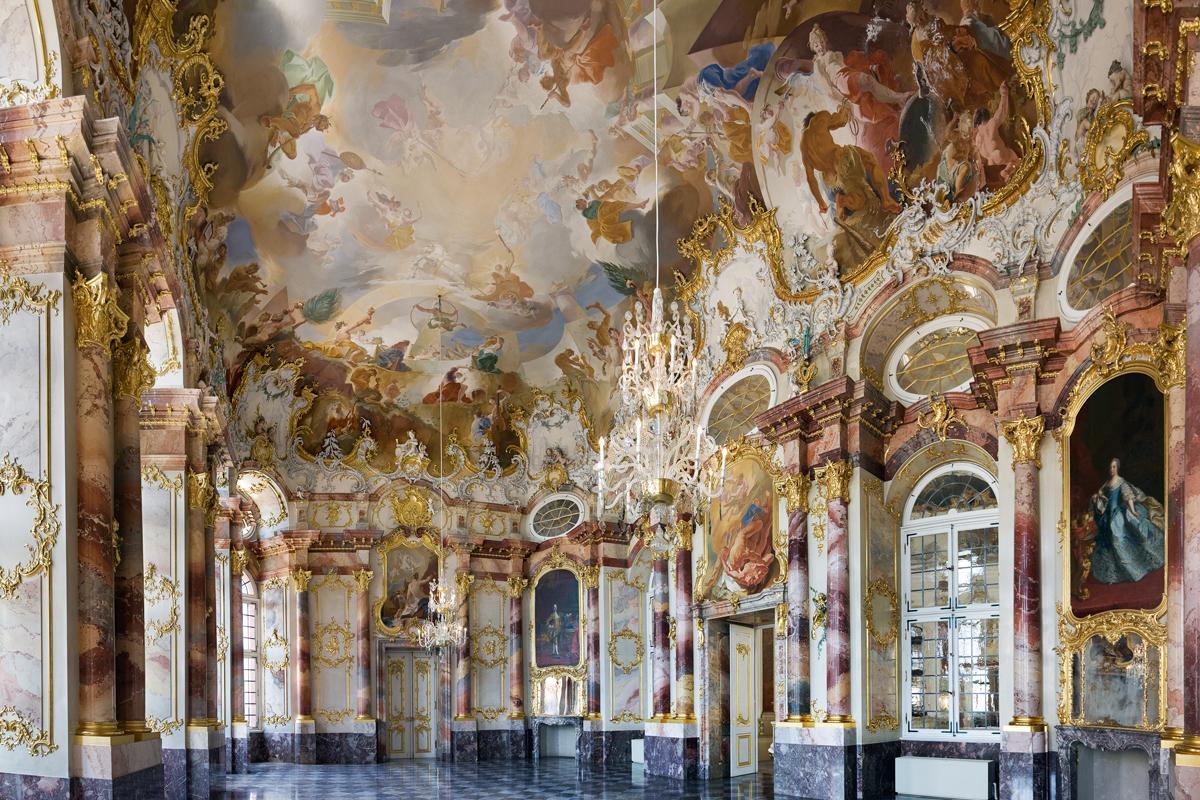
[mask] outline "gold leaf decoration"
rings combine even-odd
[[[57,312],[62,293],[57,290],[47,292],[44,285],[33,283],[19,276],[13,276],[8,262],[0,260],[0,325],[7,325],[15,313],[25,311],[40,315],[45,314],[52,310]]]
[[[23,746],[32,757],[45,757],[56,751],[59,747],[51,741],[50,734],[44,730],[37,729],[29,718],[21,713],[13,706],[0,707],[0,745],[10,751]]]
[[[144,586],[144,598],[147,603],[158,603],[164,600],[170,600],[166,619],[162,621],[155,620],[146,622],[146,641],[149,645],[166,635],[180,631],[178,605],[181,595],[176,581],[160,573],[156,565],[152,562],[147,565],[143,580]]]
[[[114,344],[124,336],[129,319],[117,304],[117,295],[107,274],[102,272],[89,279],[79,274],[71,285],[76,318],[76,344],[80,350],[91,345],[111,353]]]
[[[32,524],[29,531],[33,540],[25,544],[29,559],[10,567],[0,566],[0,598],[12,598],[25,579],[43,573],[48,573],[52,565],[53,553],[61,528],[59,517],[60,505],[51,503],[51,485],[48,479],[35,480],[7,453],[0,461],[0,497],[10,493],[15,496],[29,494],[26,504],[34,513]]]
[[[1013,464],[1033,463],[1039,470],[1041,466],[1040,453],[1040,445],[1044,430],[1044,418],[1040,416],[1028,417],[1022,412],[1017,420],[1003,424],[1003,434],[1013,448]]]

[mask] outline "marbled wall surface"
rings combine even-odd
[[[314,576],[309,584],[312,687],[314,716],[318,733],[352,733],[357,706],[354,668],[356,648],[355,622],[356,592],[354,580],[348,575],[317,575],[315,569],[321,568],[314,564]]]
[[[608,717],[610,721],[637,722],[645,716],[642,690],[645,660],[644,583],[640,585],[635,577],[631,583],[625,570],[608,570],[607,575],[608,614],[609,628],[602,657],[607,666],[609,692]],[[614,650],[617,656],[616,662],[609,656]]]
[[[478,724],[481,729],[491,728],[500,729],[508,726],[506,717],[509,705],[508,660],[508,648],[509,610],[507,584],[484,576],[476,576],[471,586],[469,621],[472,640],[471,654],[472,686],[471,695],[473,710],[478,715]]]
[[[264,729],[269,731],[280,726],[290,727],[293,714],[289,692],[288,668],[270,669],[270,666],[281,665],[286,660],[290,662],[290,629],[287,606],[287,581],[281,579],[277,584],[270,580],[260,583],[260,658],[262,682],[261,695],[262,708],[260,715]]]

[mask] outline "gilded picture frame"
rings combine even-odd
[[[528,627],[529,669],[532,692],[531,716],[583,716],[585,708],[586,632],[586,617],[582,612],[585,607],[582,570],[578,563],[555,548],[538,566],[531,579],[529,588],[530,604],[530,619]],[[538,665],[537,656],[538,586],[547,575],[564,569],[576,578],[579,618],[577,635],[580,643],[578,657],[574,664]],[[548,711],[547,687],[560,686],[567,707],[560,707],[557,702]]]
[[[1163,530],[1168,532],[1170,510],[1165,501],[1165,487],[1169,485],[1168,438],[1171,387],[1182,385],[1184,370],[1184,326],[1161,323],[1154,340],[1133,341],[1131,326],[1119,320],[1111,309],[1105,309],[1100,332],[1091,349],[1091,361],[1071,386],[1061,411],[1062,424],[1057,432],[1063,490],[1061,513],[1058,525],[1063,603],[1058,608],[1059,669],[1058,718],[1064,724],[1160,731],[1166,726],[1166,640],[1167,574],[1172,553],[1168,536],[1164,536],[1162,600],[1153,608],[1115,608],[1078,616],[1072,606],[1073,568],[1071,516],[1072,496],[1071,437],[1084,406],[1104,386],[1131,375],[1147,376],[1162,395],[1162,430],[1151,434],[1162,436]],[[1140,721],[1125,724],[1089,713],[1085,675],[1087,653],[1097,642],[1105,649],[1129,653],[1127,658],[1112,658],[1124,670],[1143,675]]]
[[[776,460],[772,446],[757,443],[743,437],[730,444],[726,456],[726,483],[730,481],[730,475],[737,473],[741,465],[749,464],[762,472],[762,480],[756,482],[755,488],[765,500],[770,516],[769,528],[770,546],[763,564],[768,570],[767,576],[751,591],[734,581],[740,588],[719,588],[726,577],[724,564],[728,561],[724,552],[718,552],[714,538],[714,524],[717,538],[722,534],[718,511],[719,497],[713,499],[704,515],[702,529],[703,533],[695,579],[696,595],[698,602],[727,601],[738,604],[744,599],[787,581],[787,545],[785,529],[781,522],[782,512],[778,483],[784,475]],[[734,536],[740,531],[728,531]]]
[[[437,560],[445,555],[435,535],[428,529],[413,530],[404,528],[397,528],[376,546],[383,574],[382,591],[380,597],[372,604],[372,616],[377,633],[385,638],[414,638],[416,627],[423,621],[421,616],[407,616],[399,620],[389,606],[393,598],[391,579],[397,551],[419,553],[423,550],[428,552],[436,569]],[[429,597],[427,590],[423,596]]]

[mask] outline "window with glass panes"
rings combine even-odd
[[[258,601],[253,580],[246,576],[242,578],[243,683],[244,715],[250,728],[258,728],[257,704],[258,690]]]
[[[987,738],[999,736],[999,657],[1000,571],[997,503],[993,478],[971,464],[950,464],[920,483],[908,508],[902,533],[903,551],[903,649],[905,689],[909,700],[905,707],[905,736],[912,738]]]

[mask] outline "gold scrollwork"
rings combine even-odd
[[[400,527],[412,529],[420,529],[429,526],[432,521],[432,513],[430,501],[428,495],[414,486],[405,486],[402,498],[394,490],[387,495],[386,501],[392,513],[395,524]]]
[[[507,708],[501,707],[474,707],[473,712],[481,716],[486,720],[491,721],[498,719],[501,714],[507,711]]]
[[[813,605],[813,610],[811,626],[811,636],[813,640],[819,640],[824,634],[824,630],[826,626],[828,609],[827,593],[821,592],[815,593],[812,599]]]
[[[515,597],[520,597],[529,585],[529,580],[519,575],[511,575],[507,580],[510,596]]]
[[[1167,233],[1179,249],[1186,248],[1200,233],[1200,144],[1174,131],[1171,142],[1173,159],[1169,171],[1171,182],[1171,201],[1163,211],[1162,218]]]
[[[930,396],[930,409],[919,414],[917,419],[918,427],[925,430],[931,430],[942,442],[946,441],[950,428],[964,425],[962,417],[958,414],[957,409],[941,395]]]
[[[1003,435],[1012,447],[1014,465],[1031,463],[1040,469],[1041,465],[1040,445],[1044,431],[1044,417],[1039,415],[1028,418],[1023,411],[1018,418],[1011,422],[1004,423],[1002,427]]]
[[[7,453],[0,461],[0,496],[10,493],[15,496],[30,494],[25,504],[33,510],[33,519],[29,531],[33,541],[26,544],[29,559],[10,567],[0,566],[0,598],[12,598],[26,578],[49,572],[53,562],[53,553],[61,528],[58,505],[51,502],[51,486],[48,479],[35,480]]]
[[[76,318],[76,346],[81,349],[90,346],[95,346],[111,354],[113,345],[124,336],[129,318],[120,308],[117,301],[117,295],[107,274],[101,272],[89,280],[79,273],[71,286]]]
[[[23,746],[32,757],[46,757],[58,749],[58,745],[53,743],[49,732],[37,729],[29,717],[21,713],[13,706],[0,707],[0,745],[10,751]]]
[[[324,719],[327,723],[336,725],[343,723],[355,714],[353,709],[345,708],[347,709],[319,709],[315,711],[315,716]]]
[[[368,592],[371,581],[375,573],[371,570],[363,568],[352,573],[353,578],[356,591],[360,594]]]
[[[584,586],[589,589],[594,589],[599,587],[600,565],[592,564],[584,567],[580,570]]]
[[[354,660],[355,635],[347,623],[338,624],[332,618],[328,623],[316,625],[313,632],[313,662],[320,668],[336,668],[352,664]]]
[[[163,736],[168,736],[183,727],[184,721],[180,718],[162,718],[152,715],[146,716],[146,727],[151,731],[156,732]]]
[[[873,732],[878,732],[882,730],[898,730],[900,724],[898,718],[887,712],[877,711],[872,713],[871,717],[866,726],[867,730]]]
[[[899,599],[893,586],[886,579],[878,578],[867,584],[863,602],[865,627],[870,638],[879,648],[885,649],[894,644],[898,636],[899,622]],[[887,600],[889,605],[886,618],[887,628],[881,628],[874,614],[874,604],[877,597]]]
[[[1086,191],[1108,196],[1124,177],[1124,166],[1135,149],[1149,142],[1149,132],[1140,127],[1133,113],[1132,100],[1113,100],[1100,106],[1087,133],[1079,166],[1080,181]],[[1110,142],[1114,140],[1115,133],[1120,143],[1114,148]]]
[[[196,471],[188,469],[187,474],[187,492],[189,508],[196,510],[207,510],[212,503],[215,493],[209,474],[203,471]]]
[[[289,644],[287,639],[280,634],[277,628],[273,628],[270,636],[261,645],[262,666],[269,672],[278,672],[286,669],[290,660]],[[282,652],[281,657],[272,659],[267,650],[277,648]]]
[[[296,568],[289,574],[296,592],[304,592],[308,591],[308,587],[312,577],[312,571],[299,568]]]
[[[231,550],[230,555],[231,573],[235,576],[240,576],[244,571],[249,560],[249,552],[243,548]]]
[[[774,626],[776,639],[783,640],[787,639],[789,625],[788,624],[788,607],[786,603],[780,603],[775,606],[775,622]]]
[[[0,260],[0,326],[8,324],[15,312],[28,311],[41,316],[52,310],[57,312],[62,293],[58,290],[46,291],[45,285],[33,283],[19,276],[12,276],[9,262]]]
[[[638,632],[627,628],[612,632],[609,638],[608,649],[609,658],[614,667],[621,670],[625,674],[629,674],[641,664],[644,658],[644,645],[642,637]],[[624,660],[619,657],[619,643],[623,640],[634,642],[635,652],[631,659]]]
[[[290,725],[292,721],[292,717],[287,714],[271,714],[263,717],[263,723],[268,726],[281,726]]]
[[[157,566],[152,562],[147,565],[143,580],[145,602],[153,604],[169,600],[166,620],[148,621],[145,626],[147,643],[154,643],[164,636],[180,631],[178,605],[181,595],[176,581],[159,572]]]
[[[230,642],[228,634],[223,626],[217,625],[217,660],[223,662],[229,650]]]
[[[183,490],[184,483],[182,474],[178,475],[173,478],[168,478],[159,466],[152,464],[148,464],[142,466],[141,473],[141,477],[143,482],[160,488],[165,489],[177,494]]]
[[[495,626],[490,624],[471,633],[471,659],[476,665],[486,668],[494,668],[504,663],[506,659],[506,650],[507,638],[504,632]]]
[[[618,714],[611,717],[610,721],[614,723],[640,723],[644,721],[642,716],[634,711],[626,710]]]

